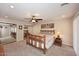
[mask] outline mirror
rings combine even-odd
[[[2,44],[4,44],[14,42],[16,41],[16,31],[17,25],[16,24],[6,23],[0,22],[0,40]]]

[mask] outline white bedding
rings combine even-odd
[[[54,40],[53,35],[46,35],[46,49],[50,48],[53,44],[54,42]],[[37,42],[37,47],[39,47],[39,42]],[[42,43],[42,48],[44,48],[44,43]],[[42,35],[43,36],[45,34],[37,34],[41,36]],[[33,44],[34,46],[34,42],[33,40]],[[42,40],[44,40],[43,38]],[[30,40],[30,42],[31,42],[31,41]]]
[[[51,47],[53,45],[54,41],[53,35],[46,35],[46,47],[47,49]]]

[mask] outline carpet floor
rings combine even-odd
[[[53,47],[49,48],[46,53],[47,54],[43,54],[43,51],[28,45],[26,45],[25,40],[17,42],[16,42],[4,45],[5,56],[76,56],[75,52],[74,52],[73,48],[65,45],[62,45],[62,47],[57,46],[53,45]]]

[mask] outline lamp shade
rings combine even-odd
[[[60,32],[57,32],[57,35],[60,35]]]

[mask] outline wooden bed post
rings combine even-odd
[[[31,40],[29,38],[30,34],[28,34],[26,40],[26,44],[29,44],[29,40]]]
[[[34,36],[35,40],[35,48],[37,45],[36,36]]]
[[[44,35],[44,54],[46,54],[46,35]]]
[[[27,34],[26,43],[27,44],[28,39],[29,39]]]
[[[41,43],[42,37],[39,37],[39,48],[42,48],[42,44]]]

